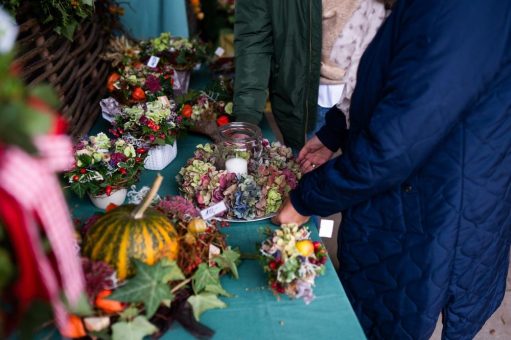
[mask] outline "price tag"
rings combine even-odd
[[[214,257],[221,254],[221,249],[212,244],[210,244],[209,249],[208,261],[210,266],[213,266],[215,262],[214,261]]]
[[[223,212],[227,210],[227,208],[224,202],[222,200],[221,202],[200,211],[201,216],[204,220],[208,220],[212,217]]]
[[[167,96],[162,96],[158,97],[158,99],[164,106],[169,107],[171,106],[170,102]]]
[[[157,67],[158,64],[160,60],[160,58],[155,56],[151,56],[147,64],[147,66],[153,68]]]
[[[219,56],[217,57],[222,57],[224,55],[225,51],[222,47],[217,47],[217,49],[215,51],[215,55]]]
[[[333,233],[334,221],[332,220],[326,220],[322,219],[320,223],[319,236],[322,237],[327,238],[331,238]]]

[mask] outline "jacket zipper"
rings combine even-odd
[[[311,67],[312,51],[312,0],[309,0],[309,55],[308,66],[309,64],[308,71],[308,77],[307,77],[309,81],[307,83],[305,114],[304,129],[304,141],[306,141],[307,137],[308,118],[309,114],[309,103],[310,81],[311,73],[312,65]]]

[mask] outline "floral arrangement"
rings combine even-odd
[[[115,72],[110,75],[107,81],[107,89],[112,95],[117,100],[122,104],[126,104],[131,105],[148,101],[153,101],[162,96],[173,97],[174,70],[170,64],[160,63],[155,67],[150,67],[138,61],[134,63],[124,66],[119,73]]]
[[[206,92],[191,92],[184,100],[182,105],[180,106],[179,111],[182,116],[190,119],[192,125],[198,125],[200,122],[215,121],[218,127],[219,126],[225,125],[233,120],[233,105],[232,101],[226,102],[222,100],[216,100]]]
[[[230,272],[233,277],[238,278],[237,266],[241,254],[228,246],[217,225],[198,218],[198,212],[192,203],[181,197],[168,196],[153,205],[170,218],[176,227],[180,241],[180,250],[177,261],[161,260],[151,266],[135,260],[135,275],[122,282],[118,282],[115,270],[103,262],[83,258],[82,263],[86,281],[86,290],[90,308],[80,316],[76,315],[70,320],[72,333],[66,335],[73,338],[88,336],[99,338],[143,338],[150,335],[157,337],[163,335],[171,326],[174,321],[180,322],[191,334],[199,338],[209,337],[213,336],[213,331],[198,322],[200,315],[210,309],[227,307],[226,303],[219,299],[219,295],[227,297],[232,296],[221,286],[220,276]],[[102,215],[97,214],[80,224],[81,238],[86,238],[91,225]],[[147,289],[150,285],[153,289]]]
[[[135,183],[138,179],[139,174],[142,169],[147,152],[144,148],[138,147],[126,139],[120,138],[112,140],[104,133],[100,133],[95,136],[90,136],[79,141],[75,146],[75,166],[64,175],[68,182],[72,191],[82,198],[87,192],[93,196],[105,194],[109,196],[115,190],[128,187]]]
[[[184,128],[186,120],[175,111],[176,107],[173,101],[168,102],[161,100],[139,104],[132,107],[122,107],[120,114],[115,117],[114,126],[110,131],[115,136],[126,136],[138,140],[139,145],[145,147],[149,147],[157,145],[173,144],[180,130]]]
[[[272,290],[276,294],[285,294],[291,298],[298,299],[302,297],[306,304],[310,303],[314,299],[313,290],[316,276],[324,274],[327,257],[327,252],[324,246],[318,241],[314,242],[310,240],[310,233],[306,226],[288,225],[283,225],[279,228],[273,231],[267,229],[268,238],[262,242],[260,249],[262,263],[264,270],[269,276],[269,284]]]
[[[181,192],[185,197],[193,202],[198,208],[203,209],[224,200],[228,210],[219,217],[230,219],[238,219],[249,220],[268,216],[278,211],[283,201],[291,190],[295,188],[301,175],[298,165],[293,157],[291,149],[284,146],[277,142],[271,144],[266,140],[262,141],[262,152],[259,161],[250,158],[248,164],[248,175],[238,175],[217,168],[220,158],[217,146],[212,144],[198,145],[194,155],[180,171],[176,178]]]
[[[179,37],[173,37],[169,32],[164,32],[158,37],[146,41],[142,41],[140,45],[142,50],[141,54],[142,60],[148,60],[151,56],[155,56],[161,59],[164,64],[169,64],[177,70],[190,70],[198,64],[206,60],[207,54],[207,45],[197,39],[190,39]]]
[[[104,60],[109,61],[114,68],[129,65],[139,60],[140,50],[140,46],[135,42],[123,35],[117,36],[111,38],[107,47],[107,50],[101,56]]]

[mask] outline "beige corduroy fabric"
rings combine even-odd
[[[323,12],[322,28],[323,32],[322,51],[320,79],[320,84],[337,84],[341,83],[345,73],[344,69],[340,67],[332,60],[331,55],[332,49],[344,27],[360,4],[361,0],[322,0]]]

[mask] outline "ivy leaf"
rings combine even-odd
[[[192,306],[194,317],[198,320],[200,319],[200,315],[204,312],[208,310],[217,308],[222,309],[228,306],[215,295],[210,293],[202,293],[202,294],[190,296],[187,301]]]
[[[214,284],[208,285],[204,288],[204,292],[216,294],[221,295],[227,297],[232,297],[233,295],[224,290],[222,286],[221,286],[219,282],[218,284]]]
[[[136,306],[131,305],[131,306],[124,310],[120,315],[120,319],[124,321],[126,321],[131,320],[137,316],[138,316],[139,312],[138,308],[134,307]]]
[[[112,327],[113,333],[112,340],[142,340],[146,336],[150,335],[158,331],[156,327],[148,321],[146,317],[142,316],[138,316],[131,322],[125,322],[123,321],[115,323]]]
[[[222,269],[225,269],[230,271],[232,275],[235,279],[239,279],[238,271],[237,269],[237,265],[239,262],[240,254],[236,251],[231,249],[231,247],[226,248],[222,254],[215,257],[214,260],[217,265]]]
[[[82,293],[74,305],[71,305],[64,295],[62,295],[62,299],[68,311],[70,311],[72,314],[84,317],[85,316],[90,316],[94,314],[94,312],[85,293]]]
[[[198,294],[204,291],[208,285],[209,286],[220,285],[219,274],[221,269],[214,267],[209,267],[207,264],[201,263],[198,268],[194,275],[192,277],[192,285],[194,293]]]
[[[227,297],[233,296],[226,292],[221,285],[219,276],[220,272],[220,269],[216,267],[210,267],[205,264],[200,264],[196,272],[192,277],[192,284],[193,290],[195,294],[199,294],[204,292],[223,295]]]
[[[170,261],[166,259],[165,259],[161,261],[161,262],[168,272],[163,278],[163,283],[167,283],[171,281],[176,281],[183,280],[186,278],[177,264],[176,261]]]
[[[145,305],[147,318],[151,318],[154,314],[163,300],[173,300],[174,296],[171,291],[168,285],[164,282],[164,278],[172,271],[172,267],[167,267],[161,262],[151,266],[137,260],[133,260],[136,270],[136,275],[132,278],[123,286],[114,291],[112,295],[107,298],[109,299],[124,302],[143,302]]]

